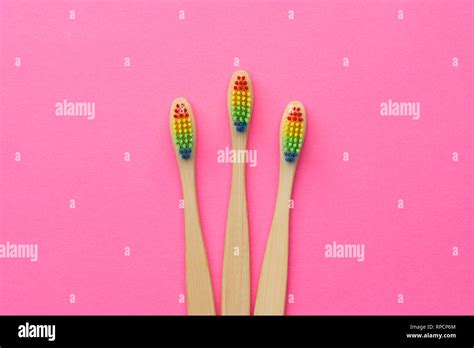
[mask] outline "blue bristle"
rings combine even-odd
[[[238,121],[239,120],[235,121],[234,120],[233,124],[235,127],[236,131],[241,132],[239,133],[245,132],[245,131],[247,127],[247,123],[246,122]],[[237,105],[236,110],[239,110],[240,107],[238,106]]]
[[[297,153],[291,152],[284,152],[285,160],[290,163],[291,163],[295,162],[297,155]]]

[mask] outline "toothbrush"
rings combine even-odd
[[[294,177],[298,160],[306,130],[306,114],[303,104],[297,101],[292,101],[287,106],[283,114],[280,130],[280,168],[278,192],[272,225],[267,243],[258,286],[254,315],[284,315],[286,298],[288,267],[289,218],[289,202],[291,195]]]
[[[185,237],[187,310],[189,315],[215,315],[215,310],[211,280],[207,257],[201,229],[195,183],[195,136],[196,132],[195,128],[193,112],[189,103],[185,98],[178,98],[174,100],[170,110],[170,128],[175,148],[182,186],[185,208],[184,207],[185,227]]]
[[[232,166],[232,181],[229,202],[225,242],[222,281],[222,315],[250,315],[250,279],[248,223],[246,199],[245,163],[238,163],[234,162]],[[253,105],[253,90],[250,75],[245,71],[239,70],[232,75],[229,86],[227,101],[231,127],[232,145],[234,151],[246,150],[248,131]]]

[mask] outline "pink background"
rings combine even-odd
[[[231,166],[217,163],[216,151],[230,145],[230,129],[226,106],[227,83],[234,69],[233,58],[240,57],[240,67],[251,72],[256,98],[249,136],[249,148],[258,151],[258,165],[247,170],[253,301],[265,245],[272,218],[278,178],[278,133],[281,114],[287,102],[296,98],[306,105],[309,125],[293,191],[295,206],[291,214],[289,291],[296,301],[286,307],[289,314],[474,314],[473,295],[472,34],[473,10],[472,1],[195,1],[4,1],[0,1],[1,124],[0,135],[0,243],[39,243],[39,262],[22,259],[0,259],[0,314],[186,314],[185,305],[177,301],[185,289],[183,211],[177,206],[182,193],[168,126],[168,109],[176,96],[186,96],[194,107],[197,123],[197,183],[203,229],[208,250],[216,300],[219,307],[223,249]],[[421,102],[421,119],[380,117],[379,104],[388,100]],[[96,102],[96,119],[55,117],[55,103],[63,100]],[[333,242],[365,244],[365,261],[324,258],[324,246]],[[131,68],[123,67],[124,57],[131,57]],[[131,162],[123,161],[123,152],[131,152]],[[397,199],[404,199],[405,209],[397,209]],[[178,10],[185,9],[185,20],[178,20]],[[350,59],[350,67],[342,67],[343,56]],[[295,20],[288,20],[288,10],[295,10]],[[459,67],[452,67],[452,57],[459,57]],[[76,209],[69,209],[69,199],[76,199]],[[124,256],[124,247],[131,246],[131,257]],[[76,20],[69,20],[70,9],[76,10]],[[69,294],[75,293],[76,304],[69,304]],[[404,20],[397,19],[397,10],[404,10]],[[459,152],[459,162],[452,161],[452,152]],[[404,304],[397,303],[397,294],[404,294]],[[21,57],[22,67],[15,67],[15,57]],[[342,153],[348,152],[351,160],[343,162]],[[22,162],[15,161],[15,152],[21,152]],[[459,256],[452,256],[453,247],[459,247]]]

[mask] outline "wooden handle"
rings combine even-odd
[[[184,201],[185,229],[185,243],[187,310],[189,315],[215,315],[215,310],[211,280],[207,257],[201,229],[195,183],[195,158],[196,148],[195,144],[196,130],[193,111],[188,101],[184,98],[180,97],[175,99],[172,104],[170,110],[170,130],[177,156],[177,160],[180,173]],[[186,142],[180,141],[186,138]]]
[[[222,277],[222,315],[250,315],[250,276],[248,223],[246,199],[245,163],[238,163],[234,161],[232,169],[232,178],[227,220]],[[230,80],[227,99],[233,149],[235,151],[246,151],[248,131],[248,123],[253,105],[253,89],[250,75],[244,70],[235,71]]]
[[[272,225],[267,243],[258,286],[254,315],[283,315],[285,310],[288,269],[289,225],[289,206],[296,167],[298,160],[298,156],[306,130],[306,114],[303,104],[297,101],[292,101],[287,105],[283,114],[280,129],[280,168],[278,193]]]
[[[267,243],[258,286],[254,315],[284,315],[286,299],[288,267],[289,225],[289,202],[291,195],[294,173],[294,167],[284,163],[280,172],[279,187],[273,220]]]
[[[245,163],[234,163],[232,171],[232,180],[230,197],[229,202],[224,254],[222,285],[222,315],[250,315],[250,276],[249,253],[249,240],[248,223],[246,199],[245,176]],[[237,147],[234,141],[234,149]]]
[[[185,222],[186,278],[187,300],[188,315],[215,315],[215,309],[211,279],[205,247],[202,235],[195,188],[194,181],[194,171],[182,170],[182,181],[185,209],[184,207]]]

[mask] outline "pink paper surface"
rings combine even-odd
[[[0,314],[186,314],[186,305],[179,300],[185,292],[183,210],[178,207],[182,197],[179,175],[168,128],[168,111],[173,98],[184,95],[192,104],[197,122],[197,185],[203,230],[208,252],[216,301],[220,308],[221,269],[232,164],[217,163],[217,151],[231,145],[226,99],[228,80],[235,69],[234,58],[252,75],[256,101],[250,127],[248,148],[257,150],[257,166],[247,166],[247,186],[251,247],[252,299],[254,303],[261,263],[274,209],[279,167],[278,127],[284,107],[291,99],[304,102],[308,115],[308,129],[294,185],[290,227],[289,293],[295,297],[287,306],[286,314],[473,314],[473,178],[472,97],[473,6],[471,1],[118,1],[0,1],[0,243],[38,244],[38,260],[0,257]],[[55,104],[64,100],[96,102],[95,118],[55,116]],[[325,257],[325,245],[334,243],[365,244],[365,260]],[[390,100],[420,104],[420,118],[380,116],[381,104]],[[124,66],[124,58],[130,57],[131,66]],[[124,152],[130,152],[130,161],[124,161]],[[130,246],[131,256],[125,256],[125,248]]]

